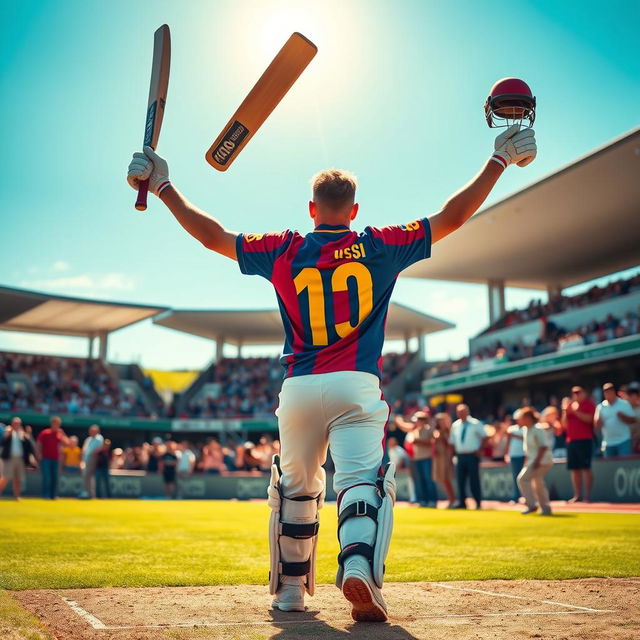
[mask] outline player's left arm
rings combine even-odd
[[[450,234],[461,226],[476,212],[486,199],[508,165],[515,163],[522,167],[532,162],[536,155],[537,149],[534,130],[528,128],[520,130],[520,125],[514,125],[496,138],[494,153],[479,173],[466,185],[447,200],[441,211],[428,218],[431,228],[432,244]]]
[[[217,219],[203,211],[188,201],[185,197],[169,180],[168,164],[165,159],[158,155],[149,147],[145,147],[144,153],[135,153],[129,166],[127,180],[132,187],[137,190],[141,180],[149,179],[149,190],[160,198],[183,228],[207,248],[237,261],[236,246],[236,240],[238,233],[228,230]]]

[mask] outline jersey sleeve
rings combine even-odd
[[[286,250],[290,243],[293,234],[289,230],[281,232],[271,232],[263,234],[238,234],[236,241],[236,250],[238,263],[242,273],[248,275],[259,275],[271,281],[272,272],[275,260]]]
[[[385,253],[399,272],[420,260],[430,257],[431,249],[431,232],[430,223],[426,217],[403,225],[393,225],[379,228],[368,227],[367,231],[371,234],[377,249]]]

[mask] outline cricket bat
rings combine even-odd
[[[205,154],[205,158],[212,167],[220,171],[226,171],[241,151],[275,108],[311,61],[317,52],[317,47],[302,34],[295,32],[290,37],[272,61],[231,118],[218,137]]]
[[[153,58],[146,120],[143,145],[148,146],[155,150],[157,145],[164,114],[168,87],[171,51],[170,32],[168,25],[164,24],[155,31],[154,38]],[[135,208],[140,211],[146,210],[149,181],[145,180],[140,182]]]

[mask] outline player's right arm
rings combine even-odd
[[[537,151],[534,131],[529,128],[520,130],[520,125],[514,125],[496,138],[494,153],[480,172],[465,186],[448,200],[440,211],[428,219],[431,227],[432,244],[450,234],[464,224],[481,206],[508,165],[515,163],[522,167],[527,165],[535,158]]]
[[[167,162],[150,148],[146,147],[143,153],[135,153],[129,167],[127,179],[130,185],[137,190],[139,182],[149,178],[149,190],[159,197],[169,209],[180,224],[187,232],[209,249],[237,261],[236,248],[236,241],[238,233],[228,230],[216,219],[198,208],[187,200],[169,181]]]

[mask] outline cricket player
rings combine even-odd
[[[274,595],[273,606],[284,611],[303,611],[305,593],[314,593],[318,516],[326,492],[323,465],[329,446],[335,464],[334,487],[337,495],[339,544],[337,585],[351,605],[355,621],[386,621],[388,609],[381,593],[385,560],[391,539],[396,486],[392,463],[381,469],[388,408],[380,389],[381,356],[388,305],[398,274],[413,263],[430,257],[431,245],[456,230],[480,207],[507,166],[516,162],[522,167],[534,159],[537,151],[534,130],[514,125],[496,138],[494,152],[476,177],[448,200],[437,214],[404,224],[354,231],[350,228],[360,209],[355,201],[356,181],[350,173],[333,169],[320,172],[313,179],[309,213],[315,229],[306,235],[290,230],[274,233],[236,233],[190,203],[170,181],[167,162],[148,147],[133,156],[128,172],[128,183],[136,190],[140,180],[149,179],[149,190],[161,199],[185,230],[208,248],[238,262],[241,273],[266,277],[276,290],[286,338],[281,360],[285,376],[277,412],[281,444],[281,455],[274,460],[268,496],[270,508],[270,591]]]

